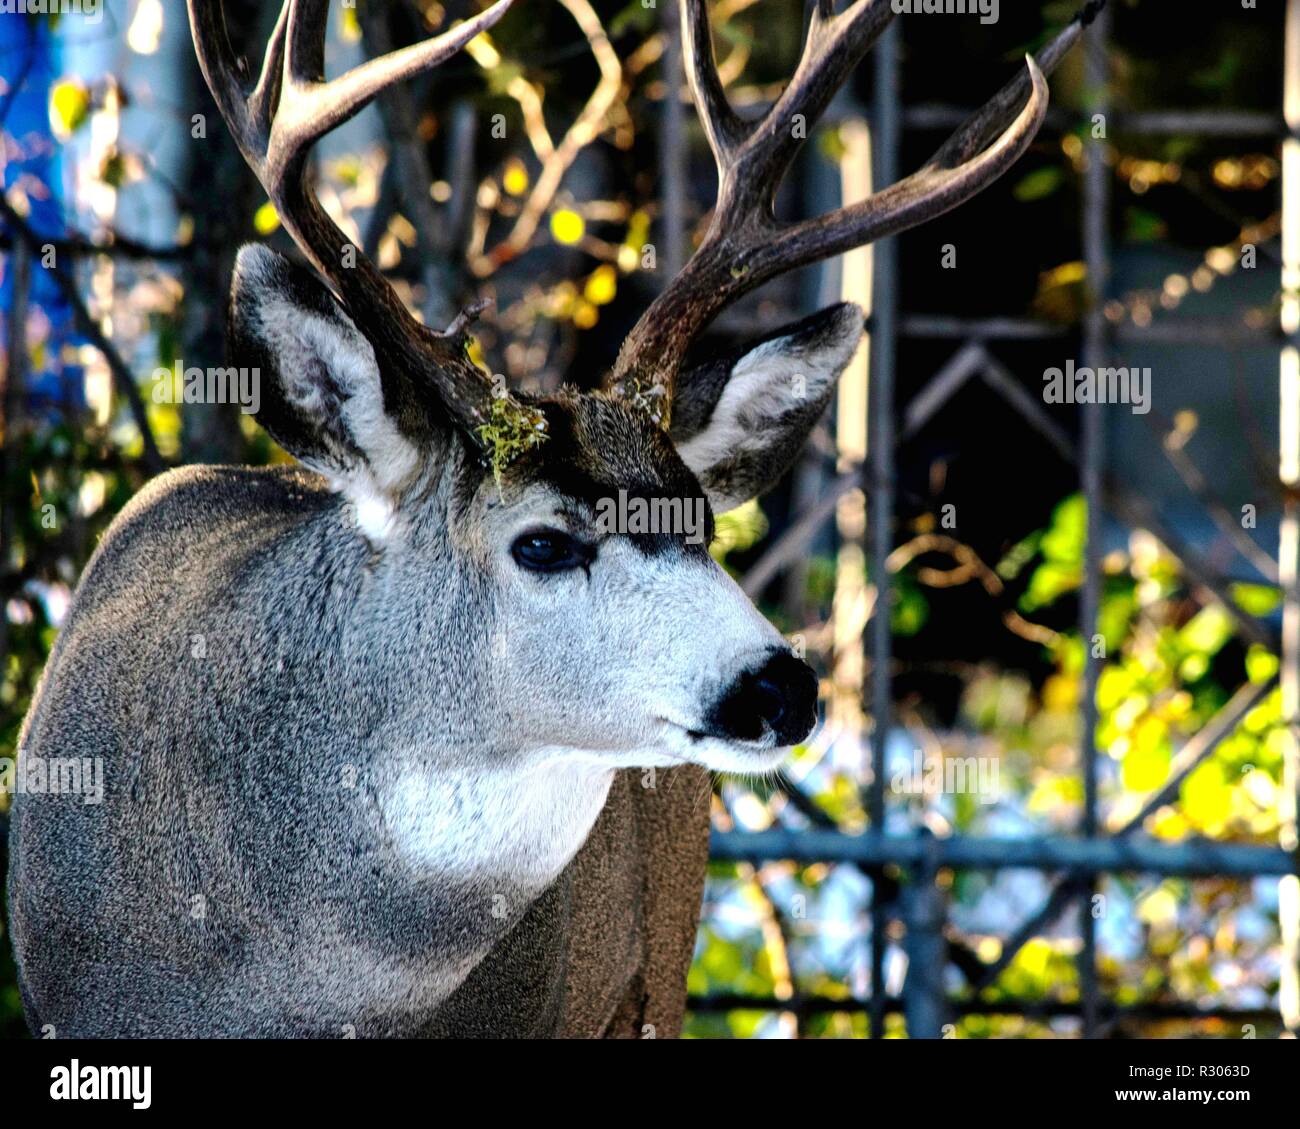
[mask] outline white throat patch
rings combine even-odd
[[[549,759],[520,771],[490,772],[414,766],[402,771],[380,802],[392,845],[411,868],[461,880],[499,876],[518,886],[540,891],[553,881],[578,851],[602,809],[614,776],[611,766],[566,759]]]

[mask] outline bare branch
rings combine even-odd
[[[584,106],[558,145],[554,145],[541,119],[541,101],[538,97],[534,108],[541,128],[536,123],[528,130],[535,152],[542,162],[541,171],[508,235],[489,251],[472,256],[471,267],[483,276],[526,251],[546,211],[558,192],[564,177],[582,149],[598,137],[623,85],[622,67],[597,14],[588,0],[559,0],[583,33],[600,72],[600,78]],[[533,89],[526,80],[518,79],[515,95],[527,117],[529,112],[528,92]]]

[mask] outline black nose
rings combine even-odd
[[[784,650],[773,653],[760,667],[742,674],[715,705],[710,716],[710,729],[716,735],[738,740],[759,740],[769,728],[775,736],[778,745],[791,745],[803,740],[811,731],[816,722],[817,678],[808,665]]]

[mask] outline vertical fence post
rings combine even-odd
[[[1287,0],[1284,40],[1284,113],[1286,132],[1283,144],[1282,191],[1282,290],[1281,327],[1286,339],[1280,358],[1280,476],[1282,505],[1279,546],[1279,575],[1283,596],[1283,620],[1280,675],[1281,716],[1284,727],[1283,777],[1279,803],[1280,847],[1294,853],[1300,845],[1297,829],[1297,790],[1300,786],[1300,643],[1300,494],[1300,348],[1300,0]],[[1293,874],[1279,879],[1279,923],[1282,949],[1278,1002],[1283,1022],[1291,1037],[1300,1036],[1300,878]]]
[[[945,987],[946,945],[943,929],[947,913],[946,896],[937,881],[937,841],[929,829],[923,827],[919,833],[926,847],[921,860],[913,869],[904,899],[906,916],[908,968],[904,990],[904,1012],[909,1038],[940,1039],[949,1014]]]
[[[892,717],[890,666],[892,650],[890,582],[887,563],[892,547],[894,473],[893,392],[897,311],[897,239],[889,238],[875,243],[869,397],[870,446],[874,478],[869,509],[876,602],[872,622],[872,772],[868,808],[871,831],[885,833],[885,755]],[[873,95],[874,181],[879,185],[890,185],[898,179],[900,81],[899,70],[901,23],[895,19],[880,38],[875,53],[875,78]],[[881,898],[882,876],[879,869],[872,871],[870,1036],[884,1037],[885,998],[883,976],[888,914]]]
[[[1085,38],[1085,84],[1094,115],[1100,115],[1104,128],[1089,130],[1083,185],[1083,246],[1090,300],[1084,323],[1082,365],[1095,369],[1105,364],[1108,348],[1104,308],[1109,282],[1109,234],[1110,188],[1106,156],[1110,106],[1106,57],[1110,26],[1109,9],[1104,9]],[[1082,691],[1080,741],[1084,794],[1081,834],[1093,838],[1099,830],[1096,733],[1098,720],[1096,697],[1102,660],[1095,645],[1102,592],[1102,485],[1105,456],[1105,404],[1082,404],[1081,477],[1087,508],[1087,529],[1080,625],[1085,661]],[[1096,1038],[1099,1017],[1096,954],[1096,920],[1093,915],[1097,877],[1087,879],[1079,912],[1081,943],[1078,964],[1084,1033],[1085,1038]]]

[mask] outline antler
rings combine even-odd
[[[950,210],[979,192],[1009,168],[1031,143],[1045,116],[1049,97],[1043,71],[1055,67],[1105,1],[1091,4],[1035,58],[1026,56],[1027,72],[1017,77],[970,118],[920,170],[866,199],[821,216],[786,225],[774,217],[774,202],[778,187],[808,131],[893,16],[890,0],[859,0],[837,15],[833,0],[817,0],[799,64],[790,84],[775,104],[758,122],[744,122],[730,107],[720,81],[712,49],[706,0],[682,0],[682,30],[687,74],[703,127],[717,165],[719,182],[716,206],[707,232],[691,259],[633,327],[604,386],[614,395],[635,400],[666,428],[670,419],[673,384],[689,346],[720,311],[747,292],[778,275],[909,228]]]
[[[414,432],[421,428],[410,407],[419,373],[431,376],[444,408],[477,442],[485,442],[481,429],[494,418],[491,381],[466,356],[468,316],[458,317],[444,334],[418,323],[383,276],[327,215],[306,181],[308,151],[317,139],[355,115],[389,85],[437,66],[502,17],[515,0],[502,0],[437,37],[368,61],[332,81],[324,82],[324,47],[329,0],[286,0],[268,43],[259,76],[250,87],[241,61],[234,57],[218,0],[188,0],[188,10],[198,61],[215,100],[244,157],[261,182],[289,234],[316,269],[333,285],[352,319],[374,347],[384,384],[385,403]]]

